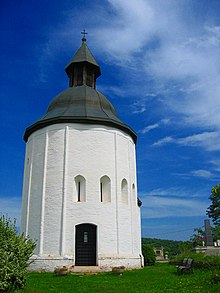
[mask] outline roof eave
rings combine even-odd
[[[35,123],[26,129],[26,130],[23,137],[25,142],[27,142],[30,135],[37,130],[53,124],[64,123],[72,123],[93,124],[97,124],[101,125],[112,126],[116,128],[121,130],[130,135],[135,144],[136,144],[137,140],[137,135],[131,128],[124,124],[122,124],[113,120],[107,120],[99,118],[87,117],[56,117],[54,118],[48,119],[43,121],[39,120]]]
[[[69,78],[69,73],[70,73],[75,64],[81,64],[79,63],[86,64],[90,64],[90,66],[93,66],[95,68],[96,76],[97,77],[101,76],[101,72],[100,67],[94,64],[87,61],[81,61],[77,62],[71,62],[65,67],[65,71]]]

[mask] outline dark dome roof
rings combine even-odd
[[[51,125],[57,123],[74,123],[97,124],[112,126],[116,128],[120,129],[127,133],[133,138],[134,142],[136,142],[137,137],[135,132],[118,118],[117,114],[114,108],[107,98],[103,94],[97,90],[91,87],[84,85],[80,86],[68,88],[62,92],[52,100],[45,115],[40,119],[32,125],[26,129],[24,136],[24,140],[27,141],[30,134],[37,130],[46,126]]]

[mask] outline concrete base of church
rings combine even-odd
[[[30,260],[32,261],[28,269],[29,271],[46,272],[53,272],[55,268],[64,266],[68,267],[70,272],[98,272],[111,271],[113,267],[118,267],[123,266],[127,269],[141,269],[144,263],[143,256],[133,257],[105,257],[107,258],[102,257],[98,259],[98,266],[75,266],[74,259],[69,259],[65,257],[55,256],[43,256],[33,255]]]

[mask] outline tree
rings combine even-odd
[[[33,253],[33,251],[36,245],[31,239],[24,237],[24,235],[18,235],[16,229],[16,219],[12,222],[10,218],[4,216],[0,216],[0,292],[12,291],[17,289],[21,289],[25,286],[26,280],[26,270],[30,263],[29,259]]]
[[[209,198],[210,199],[212,203],[208,208],[206,212],[208,216],[208,217],[212,219],[214,224],[217,226],[219,226],[220,224],[220,184],[212,188],[212,192]]]
[[[151,245],[145,244],[143,244],[142,247],[142,251],[144,258],[144,264],[145,266],[149,266],[154,265],[156,260],[156,256],[153,249]]]
[[[163,239],[151,238],[142,238],[142,244],[148,244],[155,248],[156,247],[163,247],[166,252],[168,252],[169,258],[179,254],[180,252],[180,246],[183,242],[184,241],[167,240]]]
[[[213,240],[216,241],[220,239],[220,226],[214,226],[216,227],[211,227],[212,229]]]
[[[180,249],[180,253],[183,254],[187,253],[192,251],[194,247],[194,243],[190,241],[185,241],[181,243],[180,243],[179,247]]]
[[[203,246],[203,242],[205,242],[205,231],[201,228],[195,228],[194,230],[194,234],[192,235],[190,240],[192,241],[194,247],[195,246]]]

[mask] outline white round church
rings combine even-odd
[[[96,79],[101,75],[100,68],[87,46],[85,37],[83,37],[82,44],[65,70],[69,78],[69,87],[52,100],[45,115],[31,126],[26,129],[24,136],[26,143],[26,152],[24,176],[22,206],[21,232],[36,240],[37,245],[31,266],[31,270],[43,270],[50,271],[59,266],[96,266],[101,269],[108,270],[113,267],[122,266],[129,268],[140,268],[143,263],[141,248],[140,213],[140,202],[137,197],[136,162],[135,145],[137,136],[134,131],[119,119],[114,108],[107,98],[96,89]]]

